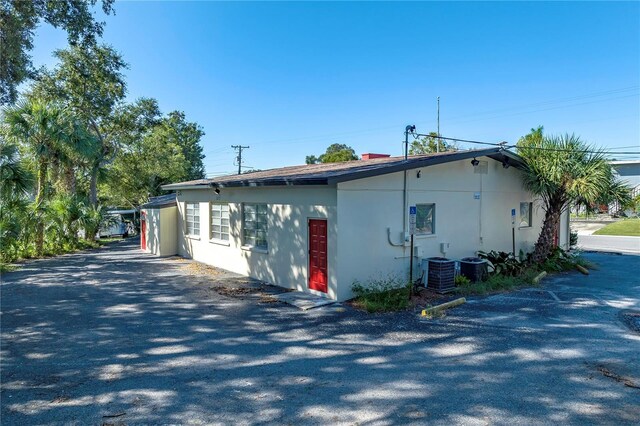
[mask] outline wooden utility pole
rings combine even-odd
[[[238,175],[242,174],[241,173],[242,161],[242,153],[243,149],[247,149],[250,148],[249,146],[233,145],[231,147],[236,150],[238,151],[237,159],[238,171]]]

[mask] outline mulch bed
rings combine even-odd
[[[423,308],[429,306],[437,305],[448,301],[457,297],[451,294],[439,294],[432,290],[424,288],[420,288],[416,294],[412,295],[410,305],[412,307],[418,307]]]

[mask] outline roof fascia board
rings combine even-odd
[[[208,185],[211,187],[221,188],[232,187],[251,187],[274,186],[305,186],[318,185],[322,186],[328,184],[327,178],[272,178],[256,181],[247,180],[243,181],[235,181],[215,183],[215,182]]]
[[[164,190],[173,190],[194,189],[205,189],[209,187],[209,184],[195,184],[181,185],[180,183],[177,183],[173,184],[161,185],[161,189]]]
[[[175,201],[171,203],[157,204],[144,204],[139,207],[142,209],[161,209],[167,207],[174,207],[178,204]]]
[[[380,168],[349,173],[329,179],[329,183],[338,183],[393,173],[412,169],[425,167],[473,158],[485,156],[489,156],[492,154],[497,154],[502,150],[499,148],[490,148],[492,149],[473,151],[462,151],[454,154],[448,155],[429,157],[420,160],[412,159],[406,160],[388,167]]]

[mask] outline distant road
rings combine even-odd
[[[590,235],[578,235],[578,248],[585,250],[601,251],[640,254],[640,237],[620,236]]]

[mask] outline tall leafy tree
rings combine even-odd
[[[326,163],[343,162],[355,160],[359,159],[353,148],[345,144],[339,144],[335,143],[330,145],[324,153],[317,157],[314,155],[306,156],[306,164]]]
[[[109,46],[102,45],[98,46],[73,46],[67,49],[55,51],[55,55],[60,61],[58,66],[51,72],[44,73],[33,87],[30,96],[40,99],[44,99],[64,105],[95,137],[95,154],[90,166],[89,200],[95,208],[98,203],[97,187],[100,170],[114,159],[119,147],[119,139],[117,138],[118,124],[114,119],[114,113],[126,94],[126,85],[123,72],[128,67],[121,55]]]
[[[205,169],[202,161],[205,157],[200,141],[205,134],[203,130],[197,123],[187,121],[184,112],[178,111],[173,111],[162,121],[161,126],[164,129],[157,135],[175,143],[180,147],[185,160],[187,168],[185,178],[187,180],[201,179],[205,177]]]
[[[166,183],[203,178],[204,172],[202,148],[199,142],[204,132],[196,123],[189,122],[183,112],[173,112],[163,117],[155,99],[143,98],[132,104],[125,105],[117,112],[118,132],[121,148],[107,171],[108,176],[100,186],[100,190],[111,205],[136,206],[146,201],[149,196],[159,195],[163,192],[159,186]]]
[[[307,157],[306,155],[305,162],[307,164],[316,164],[320,162],[319,158],[315,155],[308,155]]]
[[[520,139],[517,144],[517,153],[523,157],[526,165],[523,175],[523,181],[525,188],[540,197],[545,214],[543,225],[532,256],[532,262],[540,262],[546,259],[553,249],[554,235],[559,223],[562,212],[568,209],[571,203],[580,200],[588,202],[609,201],[617,200],[623,204],[629,201],[629,189],[615,178],[610,164],[602,152],[587,144],[574,135],[568,135],[548,137],[543,134],[543,128],[539,127]]]
[[[409,148],[409,155],[416,155],[450,151],[457,151],[458,147],[454,144],[443,140],[439,138],[437,132],[430,132],[429,135],[412,141]]]
[[[14,103],[17,97],[17,86],[35,74],[29,53],[33,46],[33,38],[37,26],[43,22],[66,31],[68,35],[68,40],[71,45],[83,44],[88,45],[94,43],[96,38],[102,35],[104,23],[96,21],[91,9],[99,0],[0,0],[0,48],[2,52],[0,56],[0,104]],[[101,0],[102,11],[106,14],[112,13],[113,0]]]

